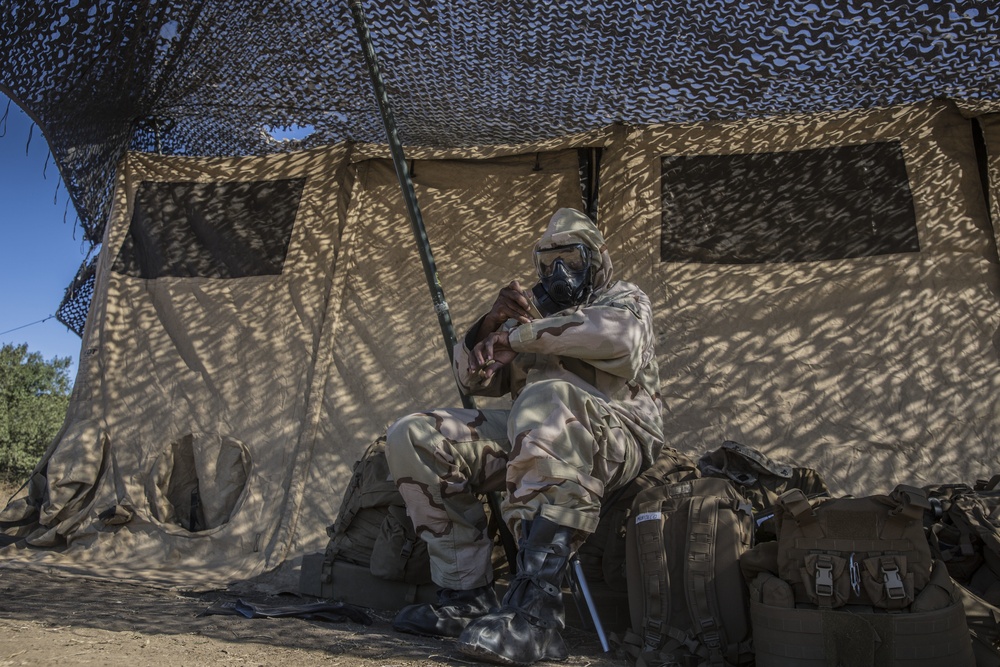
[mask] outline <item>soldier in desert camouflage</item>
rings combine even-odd
[[[478,320],[455,348],[454,369],[462,389],[473,395],[502,396],[509,393],[514,400],[511,410],[440,409],[408,415],[391,426],[387,435],[387,460],[418,535],[427,542],[434,582],[440,586],[438,604],[414,604],[401,610],[393,622],[398,631],[458,638],[461,652],[492,662],[521,665],[568,656],[559,631],[564,625],[561,587],[570,556],[597,526],[602,497],[609,491],[626,484],[654,460],[664,442],[650,300],[636,285],[612,280],[612,264],[602,235],[587,215],[572,209],[559,209],[533,251],[540,284],[525,292],[516,280],[501,290],[490,311]],[[483,506],[475,494],[503,489],[502,517],[519,540],[516,573],[501,604],[493,591],[490,541]]]

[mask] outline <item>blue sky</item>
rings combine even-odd
[[[30,351],[40,353],[44,358],[69,357],[73,360],[70,378],[75,378],[81,342],[79,337],[53,318],[41,323],[31,324],[54,314],[67,287],[86,256],[87,244],[82,242],[82,230],[76,226],[76,216],[72,205],[66,210],[68,197],[52,159],[45,165],[49,152],[47,144],[38,127],[31,132],[30,145],[28,139],[32,120],[12,103],[6,122],[6,134],[0,138],[0,243],[4,251],[0,256],[0,343],[27,343]],[[8,98],[0,93],[0,118],[7,107]],[[4,130],[4,124],[0,122],[0,135]]]

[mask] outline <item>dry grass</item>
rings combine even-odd
[[[0,511],[6,506],[8,499],[20,488],[21,482],[11,482],[3,478],[0,478]]]

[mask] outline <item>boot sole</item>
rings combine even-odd
[[[502,665],[512,665],[518,667],[527,667],[530,663],[519,663],[479,646],[470,644],[458,644],[458,651],[466,655],[484,661]]]
[[[393,623],[392,628],[396,631],[402,633],[425,637],[442,638],[455,639],[461,635],[461,629],[455,634],[450,634],[443,632],[431,631],[421,628],[401,623],[399,624]]]
[[[471,657],[476,658],[482,661],[508,666],[521,667],[528,667],[536,662],[519,662],[493,652],[479,645],[463,643],[457,645],[459,652]],[[538,661],[565,661],[569,655],[551,655],[547,654],[540,657]]]

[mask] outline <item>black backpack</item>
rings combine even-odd
[[[776,462],[764,454],[750,447],[734,441],[727,440],[716,450],[705,454],[699,458],[697,465],[702,476],[727,478],[741,494],[752,502],[755,524],[754,543],[777,540],[774,517],[774,505],[780,495],[791,488],[800,489],[809,499],[829,497],[829,490],[821,475],[814,469]]]
[[[740,569],[740,556],[752,547],[753,527],[751,503],[726,480],[715,478],[700,478],[680,483],[648,488],[636,495],[628,525],[626,563],[632,629],[624,636],[623,649],[641,666],[664,665],[711,665],[726,666],[749,665],[753,660],[750,638],[751,630],[747,593]]]
[[[675,449],[664,447],[653,465],[642,472],[631,482],[608,496],[602,506],[601,517],[595,532],[590,535],[578,551],[578,557],[588,583],[602,583],[623,591],[627,583],[625,561],[627,520],[631,513],[634,499],[643,489],[698,478],[699,474],[694,461],[684,454]]]
[[[965,484],[943,484],[924,487],[932,506],[932,512],[928,512],[927,535],[932,555],[946,566],[948,573],[957,585],[962,599],[978,665],[1000,665],[1000,488],[1000,474],[988,481],[980,480],[971,487]]]

